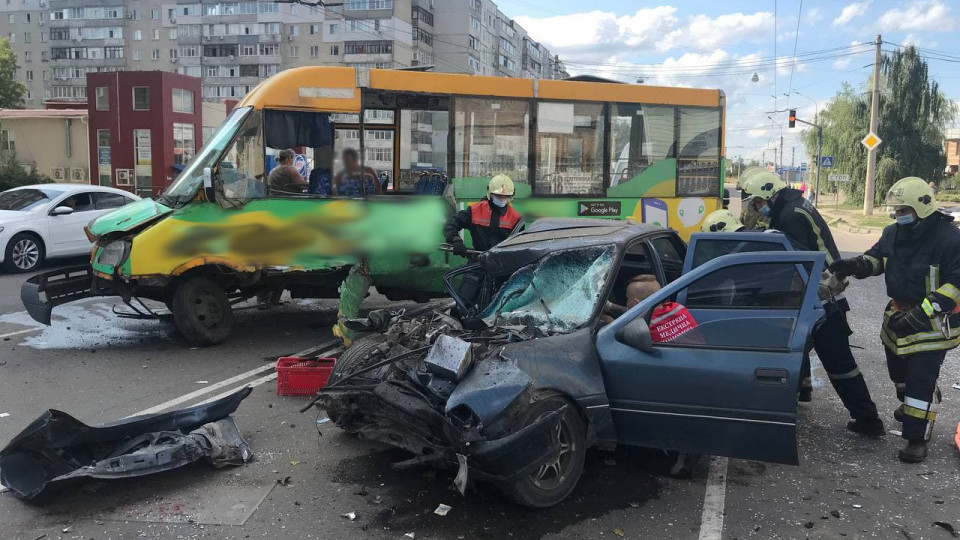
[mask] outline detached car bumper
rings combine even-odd
[[[33,319],[45,325],[51,325],[51,314],[54,307],[85,298],[102,294],[95,287],[93,272],[89,264],[38,274],[25,281],[21,287],[21,300],[26,310]]]

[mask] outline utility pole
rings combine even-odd
[[[791,167],[795,167],[795,153],[796,149],[795,146],[791,148],[793,149],[792,150]]]
[[[779,152],[780,158],[780,166],[782,167],[785,161],[783,151],[783,139],[782,132],[781,130],[780,143],[780,148]]]
[[[873,74],[873,84],[871,105],[870,132],[876,133],[878,120],[879,106],[881,50],[882,39],[880,34],[876,35],[875,50],[875,58]],[[874,211],[875,187],[876,157],[876,145],[873,148],[868,150],[868,158],[866,176],[863,215],[872,215]]]

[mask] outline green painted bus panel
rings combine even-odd
[[[607,189],[607,197],[675,197],[676,183],[677,161],[673,158],[668,158],[655,163],[639,174],[628,180],[620,183]]]

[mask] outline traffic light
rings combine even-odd
[[[796,123],[796,110],[789,110],[789,128],[794,128]]]

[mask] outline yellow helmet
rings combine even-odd
[[[777,174],[767,171],[752,175],[743,181],[743,190],[751,197],[759,197],[767,201],[777,192],[786,187],[786,185]]]
[[[934,197],[934,191],[926,181],[918,177],[905,177],[896,182],[889,190],[886,199],[885,204],[892,207],[905,206],[913,208],[920,219],[928,217],[938,209],[938,205]]]
[[[725,209],[721,209],[710,213],[704,220],[701,227],[701,232],[735,232],[744,226],[731,211]]]
[[[514,184],[511,178],[505,174],[497,174],[490,179],[488,186],[488,195],[513,196],[515,192]]]
[[[740,174],[737,182],[736,187],[742,189],[745,181],[752,176],[759,173],[764,172],[764,169],[758,166],[750,166],[743,170]]]

